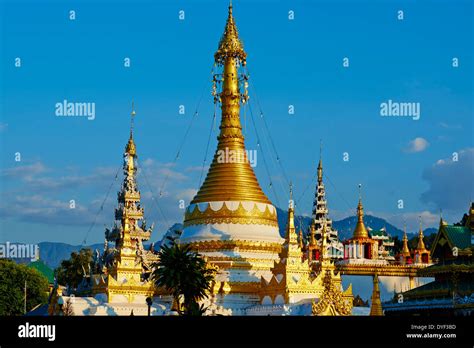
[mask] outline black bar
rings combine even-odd
[[[0,317],[0,347],[19,344],[30,345],[35,343],[71,345],[75,344],[88,346],[93,345],[130,344],[134,347],[139,345],[148,344],[163,346],[163,344],[182,344],[194,346],[203,345],[218,345],[223,347],[235,344],[242,346],[253,345],[267,345],[284,344],[290,347],[301,345],[317,346],[322,343],[349,345],[375,345],[380,347],[389,345],[458,346],[473,346],[473,317],[332,317],[172,317]],[[46,338],[18,338],[19,326],[26,323],[40,325],[49,324],[55,325],[55,339],[52,343]],[[408,338],[406,334],[455,334],[457,338]]]

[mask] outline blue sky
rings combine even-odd
[[[139,179],[148,221],[155,221],[158,233],[182,218],[179,199],[189,202],[197,188],[213,113],[210,70],[227,15],[227,1],[141,1],[67,1],[1,1],[0,147],[0,195],[0,241],[40,242],[44,240],[74,243],[102,241],[104,224],[111,225],[119,181],[114,179],[128,135],[131,100],[136,104],[135,137],[142,169]],[[427,226],[437,226],[440,208],[448,222],[458,221],[474,197],[473,92],[473,6],[471,1],[238,1],[234,1],[235,20],[248,55],[251,107],[258,117],[258,98],[286,174],[293,183],[299,213],[310,214],[320,139],[322,139],[327,191],[331,217],[339,219],[354,213],[358,195],[357,184],[362,183],[366,211],[384,218],[401,228],[406,220],[410,233],[415,231],[419,214]],[[255,118],[262,141],[255,170],[263,189],[275,204],[287,205],[287,183],[264,134],[263,121]],[[96,106],[96,119],[55,117],[55,104],[66,99],[73,102],[93,102]],[[380,104],[389,100],[421,104],[421,119],[380,117]],[[245,133],[248,149],[257,149],[255,133],[247,110]],[[173,160],[201,96],[198,116],[193,123],[178,160]],[[267,159],[278,199],[271,188],[262,158]],[[212,132],[208,161],[215,149],[217,131]],[[102,211],[95,217],[111,184],[112,188]],[[69,20],[69,10],[76,11],[76,20]],[[452,58],[459,58],[459,68],[452,67]],[[349,68],[343,68],[343,57],[349,57]],[[150,199],[155,195],[163,215]],[[398,10],[404,10],[404,20],[397,20]],[[125,57],[131,58],[131,67],[124,68]],[[69,209],[69,200],[76,200],[76,209]],[[179,105],[185,105],[185,116],[178,113]],[[404,200],[404,209],[397,209],[398,199]],[[289,10],[294,10],[295,20],[288,20]],[[15,152],[21,152],[21,162],[15,162]],[[167,176],[162,198],[157,196]],[[180,9],[185,11],[185,20],[178,19]],[[288,105],[294,105],[295,114],[288,114]],[[16,57],[21,58],[21,68],[15,67]],[[456,152],[460,160],[452,162],[452,153]],[[343,161],[343,152],[349,153],[349,161]],[[95,228],[87,232],[95,218]]]

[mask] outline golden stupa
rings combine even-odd
[[[206,178],[197,194],[186,209],[183,234],[180,239],[181,243],[190,244],[210,262],[219,268],[214,289],[216,304],[230,310],[235,314],[252,303],[257,304],[259,300],[258,292],[261,277],[271,279],[271,269],[277,260],[283,240],[279,233],[276,209],[261,189],[254,172],[248,160],[240,118],[240,105],[246,94],[240,91],[239,84],[244,80],[237,68],[246,64],[246,55],[239,37],[230,5],[225,29],[214,57],[216,65],[223,69],[221,82],[222,90],[216,96],[221,104],[221,121],[216,152]],[[234,159],[223,155],[232,154]]]

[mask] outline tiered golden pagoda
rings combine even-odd
[[[186,209],[183,233],[179,241],[184,244],[189,244],[210,262],[219,267],[220,271],[216,277],[216,302],[225,308],[239,310],[259,301],[258,295],[261,277],[271,278],[271,269],[278,256],[283,240],[279,234],[276,209],[261,189],[247,156],[240,119],[240,105],[248,100],[246,88],[247,75],[239,74],[239,68],[246,65],[246,54],[240,41],[232,12],[230,5],[224,32],[214,56],[217,67],[223,69],[222,75],[215,74],[214,99],[221,104],[221,120],[217,148],[205,180],[197,194]],[[242,160],[232,160],[222,155],[227,153]]]
[[[143,303],[147,297],[152,296],[155,290],[152,282],[148,280],[151,270],[151,264],[157,260],[157,255],[150,250],[144,250],[143,241],[149,240],[153,227],[147,228],[144,219],[144,211],[140,203],[140,192],[137,187],[136,176],[136,148],[133,138],[133,120],[135,113],[133,110],[131,116],[132,120],[129,140],[126,146],[124,156],[124,179],[121,189],[118,194],[118,206],[115,212],[116,222],[112,230],[106,229],[105,249],[101,259],[102,273],[93,276],[93,293],[106,293],[108,303]],[[108,242],[115,243],[114,247],[109,248]],[[138,221],[142,221],[141,226]]]

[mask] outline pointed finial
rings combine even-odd
[[[359,201],[361,201],[361,190],[362,184],[360,184],[358,185],[359,191]]]
[[[318,166],[317,171],[318,179],[318,183],[321,184],[322,182],[323,171],[322,166],[322,139],[320,139],[320,157]]]
[[[406,222],[405,220],[404,227],[404,234],[402,239],[403,243],[402,248],[402,255],[406,258],[410,256],[410,252],[408,246],[408,240],[406,230]],[[404,259],[405,264],[406,263],[406,259]]]
[[[133,133],[134,119],[135,115],[136,115],[134,106],[134,102],[132,99],[132,106],[131,117],[130,134],[131,138]]]
[[[293,199],[293,186],[291,181],[289,185],[290,191],[290,201],[294,200]]]
[[[322,145],[323,147],[322,143],[322,139],[320,139],[320,159],[322,159]]]
[[[243,66],[247,65],[246,64],[246,54],[243,48],[242,42],[240,40],[238,36],[238,32],[235,23],[232,12],[232,4],[230,1],[228,11],[228,16],[226,24],[223,35],[219,43],[217,52],[214,54],[215,62],[219,65],[224,65],[228,59],[238,59]]]
[[[133,156],[137,155],[136,154],[136,150],[135,145],[133,139],[133,135],[134,119],[135,115],[136,115],[134,107],[134,103],[132,100],[132,110],[130,118],[131,118],[130,129],[130,137],[125,149],[126,153],[128,153]]]

